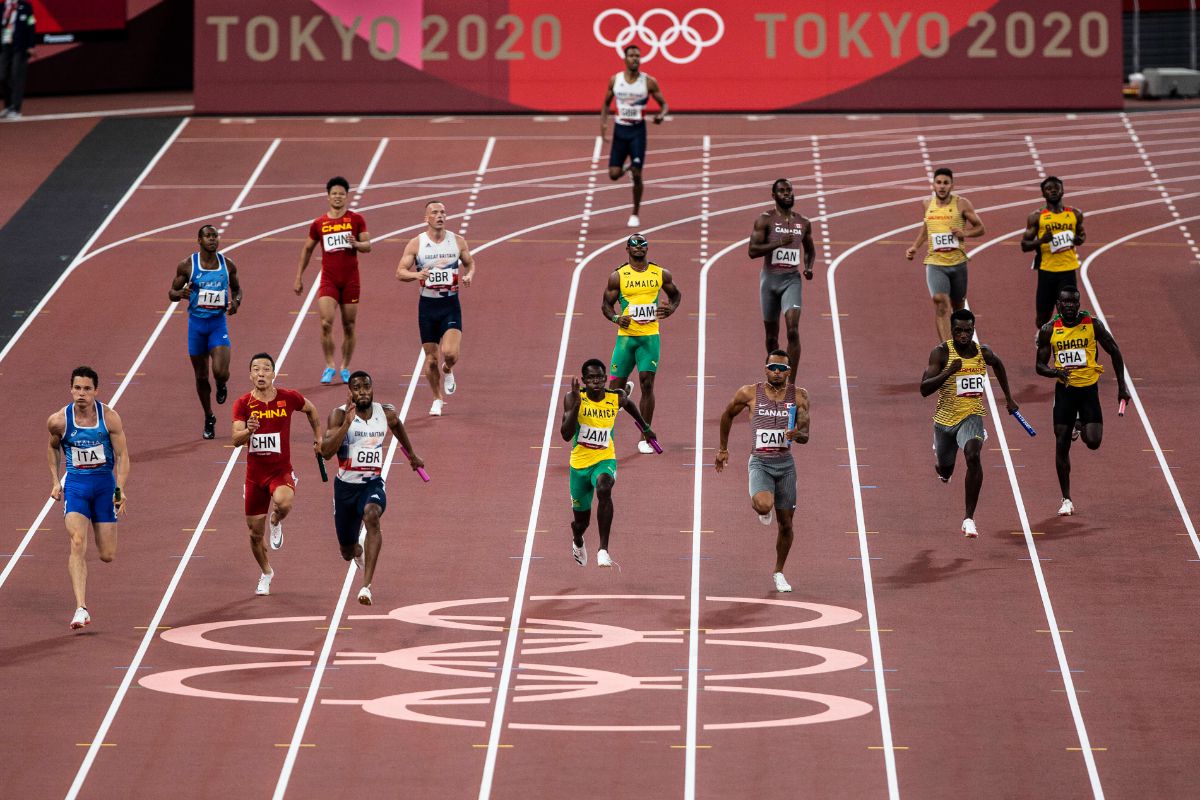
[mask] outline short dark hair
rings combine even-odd
[[[335,186],[340,186],[348,192],[350,191],[350,185],[347,179],[341,176],[334,176],[327,181],[326,188],[327,195]]]
[[[355,379],[362,378],[373,384],[373,380],[367,372],[362,370],[356,370],[350,374],[349,378],[346,382],[347,386],[355,380]]]
[[[603,371],[607,372],[607,368],[604,362],[597,358],[592,358],[587,360],[582,364],[580,374],[583,375],[591,368],[596,367]]]
[[[623,49],[623,55],[626,56],[628,55],[630,49],[636,49],[640,52],[640,47],[636,44],[628,44]]]
[[[204,224],[198,229],[197,234],[198,239],[202,237],[205,229],[211,228],[219,234],[219,232],[216,227],[211,224]]]
[[[789,179],[780,177],[776,179],[773,183],[771,189],[773,195],[780,183],[787,183],[790,185]]]
[[[940,167],[934,170],[933,177],[935,179],[941,175],[945,175],[953,180],[954,174],[951,168],[947,167]]]
[[[431,199],[426,202],[425,207],[426,212],[431,204],[438,204],[445,205],[443,201],[439,199]]]
[[[964,321],[969,322],[973,325],[975,322],[975,315],[968,309],[962,308],[960,309],[956,309],[951,315],[951,322],[958,321]]]
[[[1074,284],[1066,284],[1061,286],[1058,294],[1069,293],[1077,295],[1081,295],[1078,289]]]
[[[1063,181],[1056,176],[1050,175],[1043,179],[1040,184],[1040,189],[1044,191],[1048,183],[1058,183],[1059,185],[1063,185]]]
[[[93,388],[98,388],[98,374],[91,366],[82,365],[75,368],[71,373],[70,384],[73,385],[75,377],[85,377],[90,379],[93,384]]]
[[[785,350],[777,348],[769,352],[765,363],[769,363],[771,357],[783,357],[787,361],[790,367],[790,358]]]
[[[249,361],[249,366],[252,366],[254,361],[262,359],[268,360],[271,364],[273,371],[275,368],[275,362],[273,357],[268,352],[260,352],[252,356]]]

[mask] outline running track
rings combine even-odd
[[[685,797],[1187,797],[1200,777],[1200,694],[1194,679],[1200,548],[1190,516],[1200,504],[1199,459],[1188,446],[1200,344],[1189,314],[1199,256],[1200,180],[1194,145],[1200,111],[1054,116],[679,118],[652,132],[642,230],[685,294],[681,312],[666,323],[655,423],[666,454],[637,456],[630,423],[621,423],[613,550],[621,571],[580,570],[569,558],[565,450],[556,432],[562,389],[586,357],[608,358],[614,332],[597,311],[606,275],[622,259],[629,185],[608,182],[590,119],[187,120],[78,264],[0,359],[11,449],[0,470],[7,499],[0,544],[1,784],[10,797]],[[434,481],[425,486],[396,464],[373,608],[352,602],[358,583],[335,551],[328,496],[308,458],[296,457],[301,483],[270,598],[257,598],[238,491],[244,469],[228,444],[228,409],[220,416],[218,441],[204,443],[184,345],[185,318],[165,300],[171,274],[203,222],[226,223],[222,245],[238,265],[247,300],[234,319],[234,392],[243,392],[242,362],[256,349],[281,354],[279,385],[301,389],[326,413],[345,390],[322,386],[311,294],[289,291],[306,224],[324,208],[320,186],[335,172],[350,177],[377,246],[364,259],[357,365],[375,374],[377,399],[401,405]],[[813,396],[813,438],[797,455],[802,488],[786,596],[771,592],[774,529],[761,529],[748,507],[741,455],[719,477],[710,469],[720,413],[737,387],[762,373],[756,266],[745,259],[744,240],[777,176],[792,178],[800,210],[817,220],[818,276],[805,288],[800,379]],[[976,542],[959,536],[963,485],[933,480],[928,448],[931,405],[916,388],[934,336],[922,269],[904,260],[932,165],[951,164],[989,230],[975,245],[969,295],[981,336],[1006,363],[1015,395],[1040,437],[993,416]],[[1033,374],[1032,276],[1016,243],[1046,173],[1065,178],[1068,201],[1087,212],[1087,305],[1105,316],[1124,353],[1137,402],[1118,420],[1112,372],[1101,379],[1107,422],[1102,450],[1074,449],[1076,517],[1058,519],[1048,382]],[[91,561],[91,628],[73,635],[60,508],[46,506],[44,418],[68,399],[63,378],[76,363],[92,363],[128,428],[134,466],[117,562]],[[418,355],[414,291],[391,277],[428,197],[441,197],[478,256],[477,284],[464,291],[465,332],[459,389],[441,419],[428,418],[429,388],[412,374]],[[731,450],[746,450],[745,419],[735,425]]]

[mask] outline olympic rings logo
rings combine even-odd
[[[671,11],[660,7],[645,11],[637,20],[630,13],[622,9],[608,9],[597,16],[594,22],[593,31],[596,40],[604,45],[613,47],[619,56],[624,56],[624,49],[638,39],[650,49],[642,58],[642,62],[649,62],[660,52],[669,61],[676,64],[687,64],[697,59],[704,48],[716,44],[723,36],[725,29],[723,19],[715,11],[705,8],[696,9],[689,12],[681,19]],[[614,39],[606,38],[601,29],[604,23],[612,15],[625,20],[626,26]],[[702,15],[709,17],[715,25],[715,33],[706,40],[692,24],[693,19]],[[668,49],[681,38],[693,49],[682,57],[674,54]],[[659,34],[647,22],[655,17],[663,17],[671,24]]]

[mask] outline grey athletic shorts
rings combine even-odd
[[[773,272],[763,270],[760,274],[760,297],[764,321],[777,322],[782,314],[790,309],[801,309],[803,278],[799,271]]]
[[[970,415],[954,426],[947,426],[934,422],[933,427],[933,447],[935,451],[937,464],[944,469],[953,467],[958,450],[962,449],[973,439],[986,441],[987,435],[982,415]]]
[[[945,267],[926,264],[926,272],[927,284],[931,296],[938,294],[948,294],[952,301],[960,301],[966,298],[968,281],[967,261],[964,261],[952,267]]]
[[[775,461],[768,461],[752,454],[748,460],[749,490],[751,497],[761,492],[772,492],[774,496],[774,507],[782,509],[795,509],[797,497],[795,464],[791,457]]]

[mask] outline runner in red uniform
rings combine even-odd
[[[321,262],[322,268],[317,300],[321,329],[321,341],[325,362],[321,383],[332,384],[340,376],[334,365],[333,326],[337,310],[341,311],[343,332],[341,382],[348,383],[351,361],[356,341],[355,329],[360,290],[358,254],[372,251],[364,217],[345,208],[350,184],[344,177],[336,176],[327,181],[328,211],[311,224],[306,242],[303,247],[293,289],[298,296],[304,291],[303,274],[316,247],[320,245],[322,251]]]
[[[250,374],[253,390],[237,399],[233,407],[232,443],[236,447],[248,445],[247,467],[244,491],[244,505],[252,552],[261,569],[256,594],[267,596],[273,575],[264,541],[267,514],[273,502],[274,508],[270,516],[270,549],[279,549],[283,543],[282,521],[292,509],[296,479],[290,459],[290,425],[296,412],[304,412],[312,428],[314,452],[319,454],[321,441],[320,422],[315,406],[298,392],[274,387],[275,367],[273,357],[266,353],[258,353],[250,360]]]

